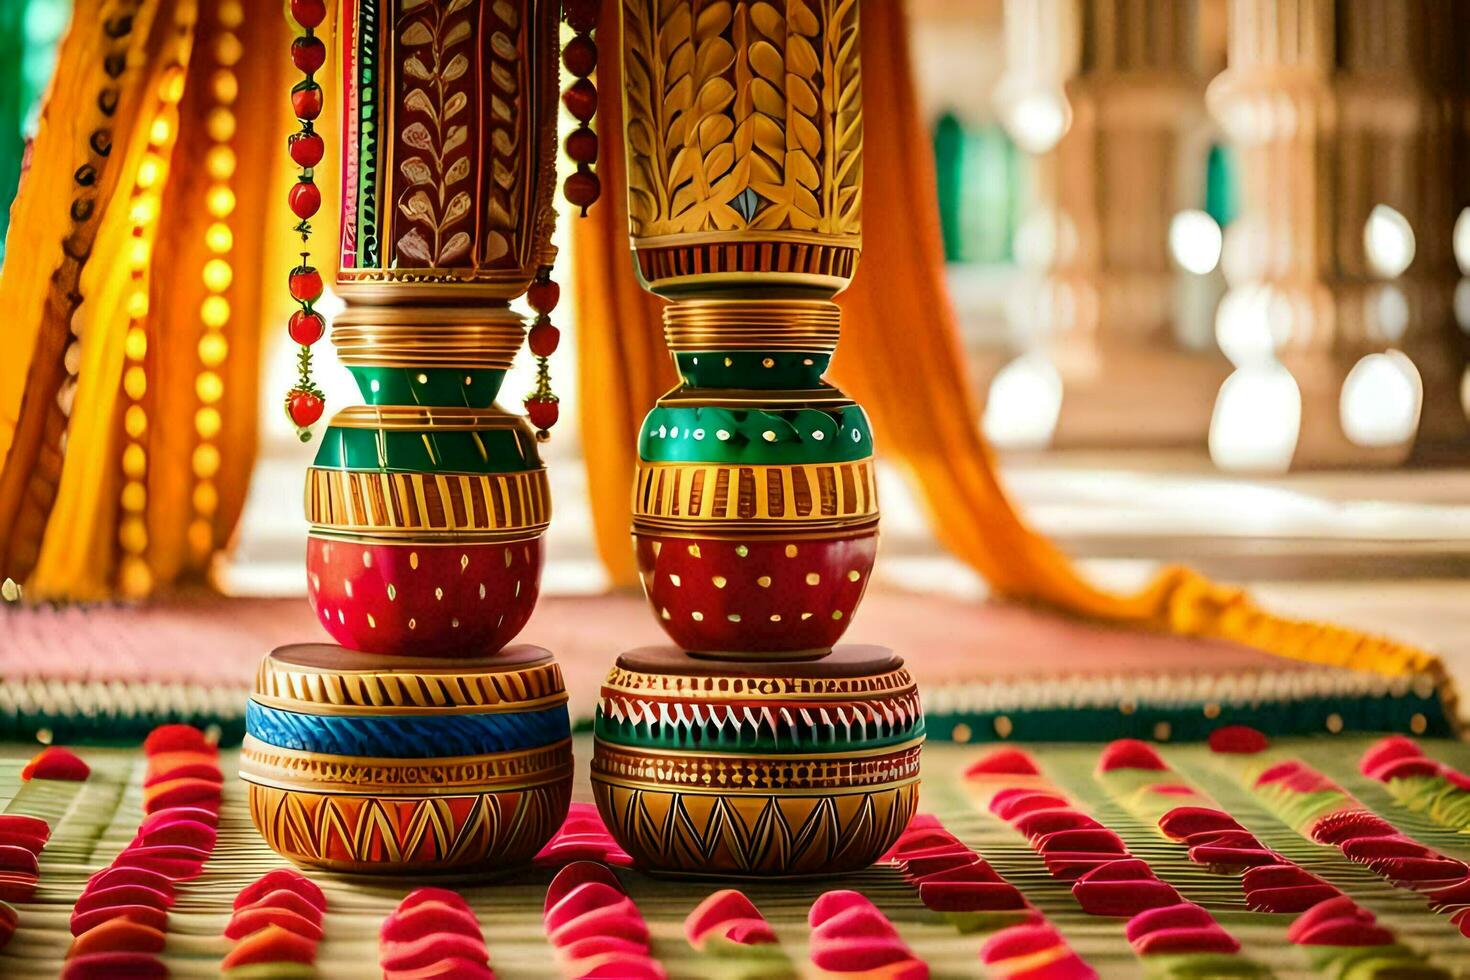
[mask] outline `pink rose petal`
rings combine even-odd
[[[1121,769],[1136,769],[1158,771],[1163,771],[1168,768],[1154,747],[1135,739],[1119,739],[1106,746],[1101,752],[1098,765],[1098,772],[1105,773]]]
[[[998,774],[1021,775],[1040,775],[1040,769],[1026,752],[1013,748],[999,748],[990,751],[968,767],[965,772],[966,777],[972,778],[977,776]]]

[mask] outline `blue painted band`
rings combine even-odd
[[[570,737],[570,724],[566,704],[534,711],[433,716],[415,715],[370,715],[356,716],[310,715],[268,707],[251,699],[246,706],[246,731],[261,742],[282,748],[335,755],[389,758],[426,758],[491,754],[541,747]]]

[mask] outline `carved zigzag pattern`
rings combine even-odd
[[[824,796],[709,795],[628,788],[593,780],[600,809],[616,839],[642,864],[665,870],[763,874],[833,873],[866,866],[882,854],[905,829],[917,805],[918,782],[871,792]]]

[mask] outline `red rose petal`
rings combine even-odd
[[[117,980],[122,977],[131,980],[166,980],[169,974],[167,968],[157,956],[153,953],[116,951],[93,953],[67,960],[61,972],[61,980]]]
[[[109,866],[93,874],[88,880],[83,893],[125,885],[139,885],[166,894],[172,900],[174,885],[174,880],[163,874],[143,868]]]
[[[639,955],[613,952],[602,955],[576,965],[574,975],[580,980],[665,980],[667,975],[663,967],[646,953]]]
[[[1181,797],[1196,797],[1201,795],[1198,791],[1188,785],[1178,784],[1161,783],[1148,786],[1144,789],[1150,794]]]
[[[1046,923],[1037,923],[1009,927],[996,932],[981,946],[980,955],[982,962],[989,964],[1033,954],[1048,949],[1065,945],[1061,936],[1054,927]]]
[[[1035,849],[1043,855],[1055,852],[1061,852],[1122,855],[1127,853],[1126,847],[1118,834],[1100,826],[1088,828],[1059,830],[1045,834],[1035,841]]]
[[[1441,774],[1442,768],[1440,764],[1429,758],[1403,758],[1390,761],[1368,773],[1370,778],[1385,783],[1394,779],[1405,779],[1419,777],[1433,777]]]
[[[134,843],[145,846],[180,844],[193,847],[206,852],[212,851],[216,841],[216,831],[213,826],[187,818],[178,818],[158,825],[147,831],[140,831]]]
[[[187,819],[218,828],[218,808],[201,806],[175,806],[161,809],[144,817],[139,826],[138,833],[145,833],[157,827],[165,825],[181,819]],[[270,874],[294,874],[294,872],[282,870]]]
[[[1360,761],[1360,774],[1372,777],[1373,772],[1388,763],[1402,759],[1423,757],[1423,753],[1420,747],[1410,738],[1400,735],[1392,735],[1381,739],[1365,751]]]
[[[38,880],[38,875],[21,872],[0,872],[0,901],[10,901],[17,902],[30,900],[34,893]]]
[[[145,777],[144,784],[145,793],[162,783],[177,779],[188,778],[214,784],[223,784],[223,775],[217,764],[205,760],[193,763],[174,766],[168,769],[152,772]]]
[[[901,863],[900,870],[907,878],[918,879],[958,868],[982,866],[994,877],[985,880],[1000,880],[978,855],[967,849],[954,851],[928,854],[906,860]]]
[[[466,936],[482,942],[483,938],[477,916],[462,900],[454,905],[436,898],[405,909],[401,906],[383,920],[379,932],[379,944],[412,941],[429,934],[450,934]]]
[[[167,915],[165,910],[151,906],[137,905],[123,905],[96,909],[80,913],[74,912],[70,920],[70,931],[73,936],[79,936],[94,927],[112,919],[125,917],[139,923],[161,930],[166,929]]]
[[[50,828],[45,820],[31,816],[16,814],[0,814],[0,830],[22,834],[28,837],[38,837],[44,840],[48,840],[50,835]]]
[[[1239,951],[1240,945],[1237,940],[1217,924],[1205,927],[1170,928],[1152,932],[1133,944],[1138,955],[1211,953],[1233,954]]]
[[[648,955],[648,943],[614,936],[590,936],[570,942],[558,947],[558,955],[565,962],[574,962],[609,953]]]
[[[1165,929],[1200,928],[1214,924],[1215,920],[1207,910],[1193,903],[1184,902],[1174,905],[1152,908],[1139,913],[1129,920],[1125,932],[1127,940],[1132,943],[1152,932]]]
[[[125,918],[114,918],[99,924],[76,937],[66,955],[69,960],[94,954],[109,952],[127,952],[157,954],[163,950],[166,937],[162,929]]]
[[[1036,810],[1023,814],[1012,824],[1020,833],[1033,840],[1043,835],[1065,830],[1088,829],[1102,829],[1102,824],[1089,815],[1075,809],[1059,808],[1058,809]]]
[[[253,903],[237,907],[234,911],[238,913],[259,909],[274,909],[292,912],[319,926],[323,917],[323,912],[298,893],[284,889],[278,889],[262,897]]]
[[[1293,759],[1278,763],[1267,768],[1256,778],[1254,786],[1258,788],[1290,778],[1303,772],[1306,768],[1302,762]]]
[[[12,845],[0,845],[0,871],[35,875],[39,874],[38,855],[27,847]]]
[[[268,873],[244,889],[237,895],[233,907],[237,909],[254,904],[268,895],[283,889],[295,893],[319,911],[325,911],[327,904],[326,899],[320,887],[298,872],[286,869],[280,869]]]
[[[1368,837],[1384,837],[1397,835],[1397,830],[1383,818],[1363,809],[1349,809],[1327,814],[1316,821],[1311,827],[1310,836],[1319,843],[1338,844],[1357,838]]]
[[[1105,773],[1121,769],[1136,769],[1158,771],[1167,770],[1167,766],[1156,750],[1148,744],[1136,739],[1119,739],[1106,746],[1099,756],[1098,772]]]
[[[759,911],[744,893],[736,889],[722,889],[711,894],[686,916],[684,923],[684,934],[691,945],[698,946],[708,932],[731,920],[761,918]]]
[[[1062,797],[1048,792],[1027,790],[1015,793],[1000,793],[993,797],[990,804],[990,811],[1009,824],[1023,814],[1037,810],[1063,808],[1067,807],[1067,801]]]
[[[1035,967],[1007,973],[1006,980],[1097,980],[1098,973],[1078,956],[1069,950],[1066,954],[1058,959]]]
[[[1264,845],[1250,832],[1243,830],[1222,830],[1218,831],[1207,831],[1189,835],[1182,840],[1185,845],[1191,847],[1206,845],[1252,849],[1264,849]]]
[[[1332,885],[1324,883],[1315,885],[1300,885],[1250,890],[1246,892],[1247,904],[1252,910],[1276,913],[1302,912],[1330,899],[1341,896],[1341,892]]]
[[[1003,879],[983,860],[978,860],[974,863],[935,872],[915,879],[920,883],[1003,883]]]
[[[380,941],[380,966],[386,972],[416,971],[430,968],[441,961],[454,959],[488,965],[488,955],[483,937],[472,937],[455,933],[435,933],[431,932],[412,939]]]
[[[250,965],[282,962],[312,965],[316,958],[317,943],[278,925],[269,925],[262,929],[241,939],[220,963],[221,972],[227,972],[232,969]]]
[[[854,908],[873,908],[872,903],[860,893],[848,890],[833,890],[824,893],[815,900],[808,913],[808,926],[815,928],[834,916]]]
[[[1135,858],[1125,858],[1107,862],[1085,873],[1081,878],[1080,882],[1109,881],[1144,881],[1157,879],[1156,875],[1145,861]]]
[[[1470,907],[1470,877],[1448,886],[1425,892],[1425,896],[1435,909],[1462,907]]]
[[[626,898],[615,905],[602,907],[565,922],[554,930],[548,929],[548,938],[553,945],[559,948],[592,936],[617,937],[648,945],[649,933],[646,923],[631,899]]]
[[[1052,852],[1044,855],[1044,861],[1049,873],[1054,877],[1065,880],[1077,878],[1096,867],[1118,860],[1119,855],[1115,854],[1088,852]]]
[[[1017,775],[1040,775],[1040,769],[1026,752],[1013,748],[999,748],[990,751],[968,767],[964,774],[968,778],[984,775],[1002,774]]]
[[[818,969],[834,973],[854,973],[872,971],[911,959],[912,955],[901,940],[883,938],[864,937],[860,938],[833,940],[811,940],[810,960]]]
[[[834,938],[849,939],[882,939],[901,942],[895,926],[875,907],[869,904],[865,906],[853,906],[837,913],[812,928],[811,934],[813,942]]]
[[[217,809],[221,791],[220,783],[190,776],[166,780],[144,790],[144,808],[146,813],[154,813],[166,808],[175,806],[210,805]]]
[[[1343,841],[1339,847],[1344,855],[1355,861],[1363,862],[1392,857],[1422,857],[1434,854],[1431,849],[1402,835],[1396,835],[1359,837]]]
[[[900,860],[915,853],[962,848],[968,850],[956,837],[941,829],[927,829],[916,833],[905,835],[893,852],[895,858]]]
[[[162,752],[185,751],[197,751],[217,753],[217,746],[210,742],[200,730],[192,726],[181,724],[169,724],[155,727],[144,741],[145,754],[151,756]]]
[[[1208,737],[1208,745],[1213,752],[1227,754],[1256,754],[1269,747],[1269,739],[1261,732],[1246,725],[1228,725],[1215,729]]]
[[[1393,932],[1376,925],[1366,925],[1355,919],[1344,919],[1324,922],[1300,933],[1295,941],[1298,945],[1343,946],[1365,947],[1370,946],[1391,945],[1394,941]]]
[[[549,931],[554,931],[564,924],[589,912],[631,901],[621,889],[597,880],[578,885],[544,914],[545,927]]]
[[[1177,904],[1183,901],[1176,890],[1165,882],[1156,879],[1137,881],[1078,881],[1072,887],[1073,896],[1088,914],[1104,916],[1132,916],[1147,909]]]
[[[1364,926],[1372,926],[1376,921],[1374,914],[1345,895],[1341,895],[1313,905],[1294,920],[1287,931],[1287,939],[1296,944],[1302,935],[1322,924],[1337,921],[1352,921]]]
[[[1004,882],[922,881],[918,887],[921,902],[930,910],[942,912],[967,912],[1020,910],[1028,907],[1028,902],[1015,886]]]
[[[1282,863],[1251,868],[1244,872],[1242,879],[1242,887],[1247,892],[1263,889],[1325,884],[1324,880],[1308,872],[1295,864]]]
[[[562,868],[554,878],[548,887],[543,906],[543,916],[565,896],[580,885],[591,882],[601,882],[620,892],[624,890],[618,878],[608,867],[595,862],[583,861],[569,864]]]
[[[1199,833],[1215,831],[1243,830],[1240,824],[1227,813],[1214,808],[1191,806],[1182,806],[1170,810],[1161,817],[1158,823],[1160,831],[1173,840],[1184,840]]]
[[[315,940],[323,939],[323,931],[319,923],[295,910],[255,906],[251,906],[234,912],[224,931],[225,938],[239,939],[258,931],[268,925],[277,925],[305,938]]]
[[[769,924],[763,918],[754,918],[730,921],[722,926],[724,938],[739,945],[745,946],[774,944],[778,942],[778,938]]]
[[[408,970],[381,970],[382,980],[495,980],[495,975],[488,965],[475,960],[459,957],[448,957],[424,967]]]
[[[172,892],[167,892],[142,885],[118,885],[111,887],[85,890],[74,904],[73,911],[79,913],[87,912],[96,909],[132,905],[146,906],[166,910],[173,904]]]
[[[7,831],[0,828],[0,846],[10,846],[21,847],[38,855],[48,841],[46,837],[33,835],[17,831]]]
[[[43,750],[30,760],[22,771],[21,777],[24,782],[33,779],[44,779],[68,781],[85,781],[90,774],[90,768],[82,759],[69,750],[58,746],[51,746]]]
[[[1437,855],[1430,857],[1395,857],[1378,859],[1366,863],[1374,872],[1390,880],[1415,884],[1427,882],[1451,882],[1464,879],[1470,870],[1465,863],[1443,856]]]
[[[1203,844],[1190,848],[1188,852],[1189,859],[1194,863],[1219,868],[1238,868],[1276,864],[1281,860],[1281,856],[1261,846],[1249,847],[1235,847],[1213,844]]]

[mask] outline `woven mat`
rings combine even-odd
[[[1177,740],[1198,739],[1223,721],[1241,721],[1275,733],[1319,732],[1328,724],[1352,731],[1451,731],[1432,686],[1284,660],[1235,644],[1119,630],[1022,607],[877,590],[865,602],[845,639],[893,647],[904,656],[923,693],[932,738],[984,739],[1002,737],[1052,740],[1155,736],[1162,722]],[[45,728],[60,742],[130,741],[167,720],[223,727],[225,745],[239,742],[244,701],[261,655],[278,645],[327,640],[305,600],[234,600],[211,596],[180,599],[144,606],[0,607],[0,736],[26,741]],[[564,669],[574,720],[589,721],[600,682],[619,651],[667,642],[640,596],[545,597],[519,639],[552,649]]]
[[[53,823],[54,833],[41,858],[40,885],[32,901],[18,904],[20,930],[0,955],[0,977],[55,977],[69,943],[68,915],[88,875],[109,862],[131,838],[141,815],[142,752],[100,748],[80,752],[94,770],[86,783],[31,783],[17,796],[20,767],[30,747],[0,746],[0,810],[38,815]],[[1122,936],[1125,920],[1090,916],[1079,910],[1066,885],[1053,880],[1019,834],[973,804],[960,775],[981,750],[951,745],[927,747],[921,810],[931,813],[1021,889],[1102,976],[1138,976],[1141,966]],[[1391,886],[1329,847],[1313,844],[1270,816],[1232,777],[1226,763],[1199,746],[1167,746],[1162,753],[1176,771],[1205,789],[1266,844],[1339,887],[1370,909],[1405,943],[1440,967],[1459,974],[1470,973],[1470,944],[1444,915],[1430,912],[1419,894]],[[1288,946],[1284,932],[1294,916],[1249,912],[1244,907],[1238,877],[1209,873],[1186,861],[1182,851],[1108,801],[1093,776],[1098,746],[1051,745],[1032,749],[1049,778],[1124,838],[1129,848],[1190,900],[1205,906],[1244,946],[1242,952],[1281,978],[1314,976],[1300,947]],[[894,867],[883,867],[821,883],[753,883],[744,890],[770,920],[795,968],[808,976],[806,909],[828,888],[856,888],[881,907],[936,978],[980,975],[978,953],[987,933],[962,934],[939,914],[928,911]],[[227,773],[218,844],[201,877],[181,884],[169,920],[165,959],[174,977],[213,977],[231,944],[219,937],[236,892],[282,862],[262,845],[245,812],[243,786],[232,778],[234,752],[221,758]],[[495,883],[455,883],[477,912],[497,975],[507,978],[556,976],[539,916],[550,869],[531,869]],[[313,872],[330,902],[317,963],[322,977],[358,977],[376,974],[376,930],[412,885],[402,881],[367,881]],[[694,951],[682,937],[682,919],[718,884],[660,880],[626,870],[619,875],[651,927],[654,954],[674,977],[719,976],[718,962]],[[1470,860],[1470,838],[1440,829],[1395,804],[1379,785],[1356,775],[1355,764],[1368,739],[1326,738],[1281,741],[1275,751],[1298,756],[1323,770],[1405,832],[1448,855]],[[1470,746],[1424,739],[1423,749],[1442,762],[1470,768]],[[577,799],[588,799],[585,765],[591,746],[580,740]]]

